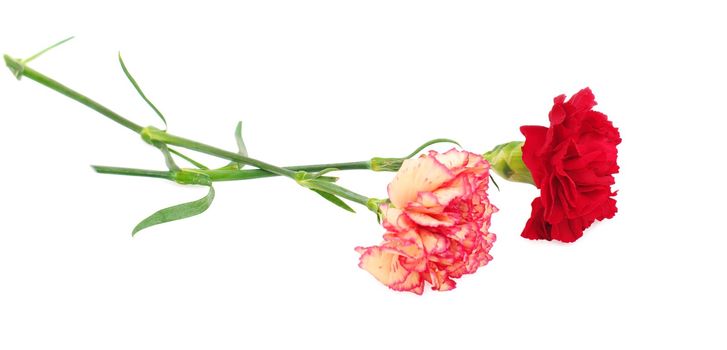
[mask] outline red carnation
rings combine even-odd
[[[618,131],[607,118],[605,114],[591,110],[596,104],[594,96],[589,88],[584,88],[565,102],[565,94],[554,98],[554,105],[549,114],[550,127],[536,126],[522,126],[521,131],[527,139],[522,148],[522,159],[532,174],[535,185],[541,190],[541,195],[532,202],[532,213],[522,233],[523,237],[533,239],[559,240],[565,242],[573,242],[582,236],[583,230],[589,227],[594,221],[613,217],[617,211],[615,196],[617,192],[612,192],[611,187],[614,183],[613,174],[618,172],[617,157],[617,145],[622,141]]]

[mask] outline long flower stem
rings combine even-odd
[[[243,170],[225,169],[180,169],[183,171],[192,171],[207,176],[211,181],[216,182],[247,180],[278,176],[278,175],[259,169],[247,169]],[[122,175],[143,177],[160,178],[174,180],[174,172],[170,171],[154,170],[120,167],[95,165],[91,167],[99,173],[106,174]],[[296,171],[314,172],[332,168],[330,165],[334,165],[338,163],[331,164],[309,165],[284,167],[286,169]],[[340,170],[365,169],[361,168],[338,169]]]
[[[238,170],[217,169],[213,170],[191,169],[181,169],[178,171],[165,171],[144,169],[117,167],[95,165],[91,167],[98,173],[141,177],[160,178],[187,184],[192,183],[201,184],[190,180],[195,178],[186,175],[202,175],[204,179],[211,182],[245,180],[275,176],[276,175],[260,169]],[[317,178],[325,181],[315,181],[314,185],[309,184],[304,180],[300,182],[303,186],[325,191],[350,200],[363,205],[373,211],[378,208],[378,206],[371,208],[371,202],[376,200],[356,193],[333,183],[336,178],[322,176]],[[307,166],[298,166],[296,167],[288,167],[287,170],[299,169]],[[314,165],[315,168],[329,169],[323,165]]]
[[[132,176],[147,177],[168,179],[169,180],[174,180],[174,176],[173,172],[169,171],[163,171],[142,169],[130,168],[117,167],[105,166],[99,166],[95,165],[91,167],[97,172],[103,174],[110,174]]]
[[[277,176],[277,175],[263,170],[257,169],[234,170],[230,169],[218,169],[214,170],[201,170],[200,172],[207,174],[213,181],[228,181],[245,180],[270,177]],[[370,161],[362,161],[360,162],[336,163],[311,165],[289,166],[283,168],[293,171],[317,172],[327,169],[347,170],[370,169]]]
[[[282,168],[268,163],[196,141],[171,134],[154,127],[142,127],[95,101],[49,77],[27,66],[23,60],[14,59],[7,55],[3,55],[7,65],[17,78],[24,76],[83,104],[105,116],[115,122],[141,135],[142,139],[151,144],[158,144],[173,145],[259,168],[260,170],[275,175],[287,177],[297,181],[301,185],[312,189],[323,190],[329,193],[357,202],[378,213],[378,207],[374,208],[370,204],[375,200],[358,194],[333,183],[324,181],[310,181],[306,171]],[[175,170],[166,172],[138,169],[107,167],[94,167],[98,172],[120,174],[132,176],[140,176],[173,179],[180,183],[178,175],[189,175],[190,171],[186,173]],[[364,162],[354,162],[337,164],[342,168],[352,169],[357,168],[365,169],[373,167]],[[211,173],[221,178],[229,179],[229,174],[219,173]],[[322,170],[330,168],[329,164],[325,164]]]
[[[123,117],[110,109],[51,78],[29,67],[19,60],[16,60],[7,55],[4,55],[5,62],[17,77],[24,76],[56,91],[68,97],[81,103],[105,116],[119,124],[137,133],[141,132],[143,127]]]

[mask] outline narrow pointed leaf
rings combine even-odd
[[[320,190],[314,189],[310,189],[313,191],[317,193],[325,199],[337,206],[341,208],[350,212],[355,213],[354,209],[353,209],[342,200],[336,196],[327,192]]]
[[[327,168],[312,174],[313,178],[314,179],[318,179],[322,176],[328,173],[336,171],[337,171],[341,170],[337,168]]]
[[[492,175],[490,175],[490,179],[493,183],[497,189],[498,191],[499,192],[500,192],[500,188],[499,186]]]
[[[187,218],[200,214],[207,210],[210,206],[215,196],[215,192],[213,187],[209,186],[208,194],[204,197],[194,201],[181,204],[159,210],[139,223],[132,231],[132,236],[133,236],[142,230],[155,225]]]
[[[172,148],[168,147],[167,146],[168,151],[173,154],[185,160],[199,169],[206,170],[210,169],[209,168],[203,164],[180,152]]]
[[[238,153],[243,156],[247,157],[248,155],[247,149],[242,137],[242,123],[240,120],[237,125],[235,131],[235,136],[239,152]]]
[[[165,118],[162,114],[149,99],[145,95],[136,81],[130,73],[125,65],[120,52],[119,52],[118,56],[119,62],[123,71],[127,78],[135,88],[137,92],[144,100],[154,111],[160,118],[163,122],[165,127],[164,128],[166,131],[167,127],[167,123]]]
[[[240,121],[236,126],[235,133],[235,137],[238,148],[238,154],[243,155],[241,156],[247,157],[248,155],[247,149],[242,137],[242,122]],[[242,169],[244,166],[244,164],[232,161],[228,164],[220,169]]]
[[[338,181],[339,179],[339,177],[323,176],[319,176],[314,179],[321,181],[334,183]]]
[[[71,36],[52,45],[29,57],[21,61],[25,64],[37,58],[50,50],[55,48],[74,38],[74,36]]]

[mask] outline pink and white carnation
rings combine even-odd
[[[361,254],[359,266],[369,272],[376,278],[391,289],[422,294],[425,282],[431,284],[433,290],[446,291],[456,287],[454,278],[473,273],[492,259],[489,252],[496,238],[494,233],[489,232],[491,214],[498,210],[489,202],[487,194],[490,164],[480,155],[453,149],[443,154],[432,151],[415,159],[406,160],[388,187],[388,191],[391,204],[382,204],[383,225],[386,230],[383,243],[377,246],[355,248]]]

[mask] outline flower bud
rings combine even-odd
[[[491,165],[491,169],[501,177],[509,181],[534,184],[532,176],[529,170],[524,163],[522,157],[522,147],[525,142],[519,141],[512,141],[514,142],[505,143],[497,146],[490,151],[485,153],[483,156]]]

